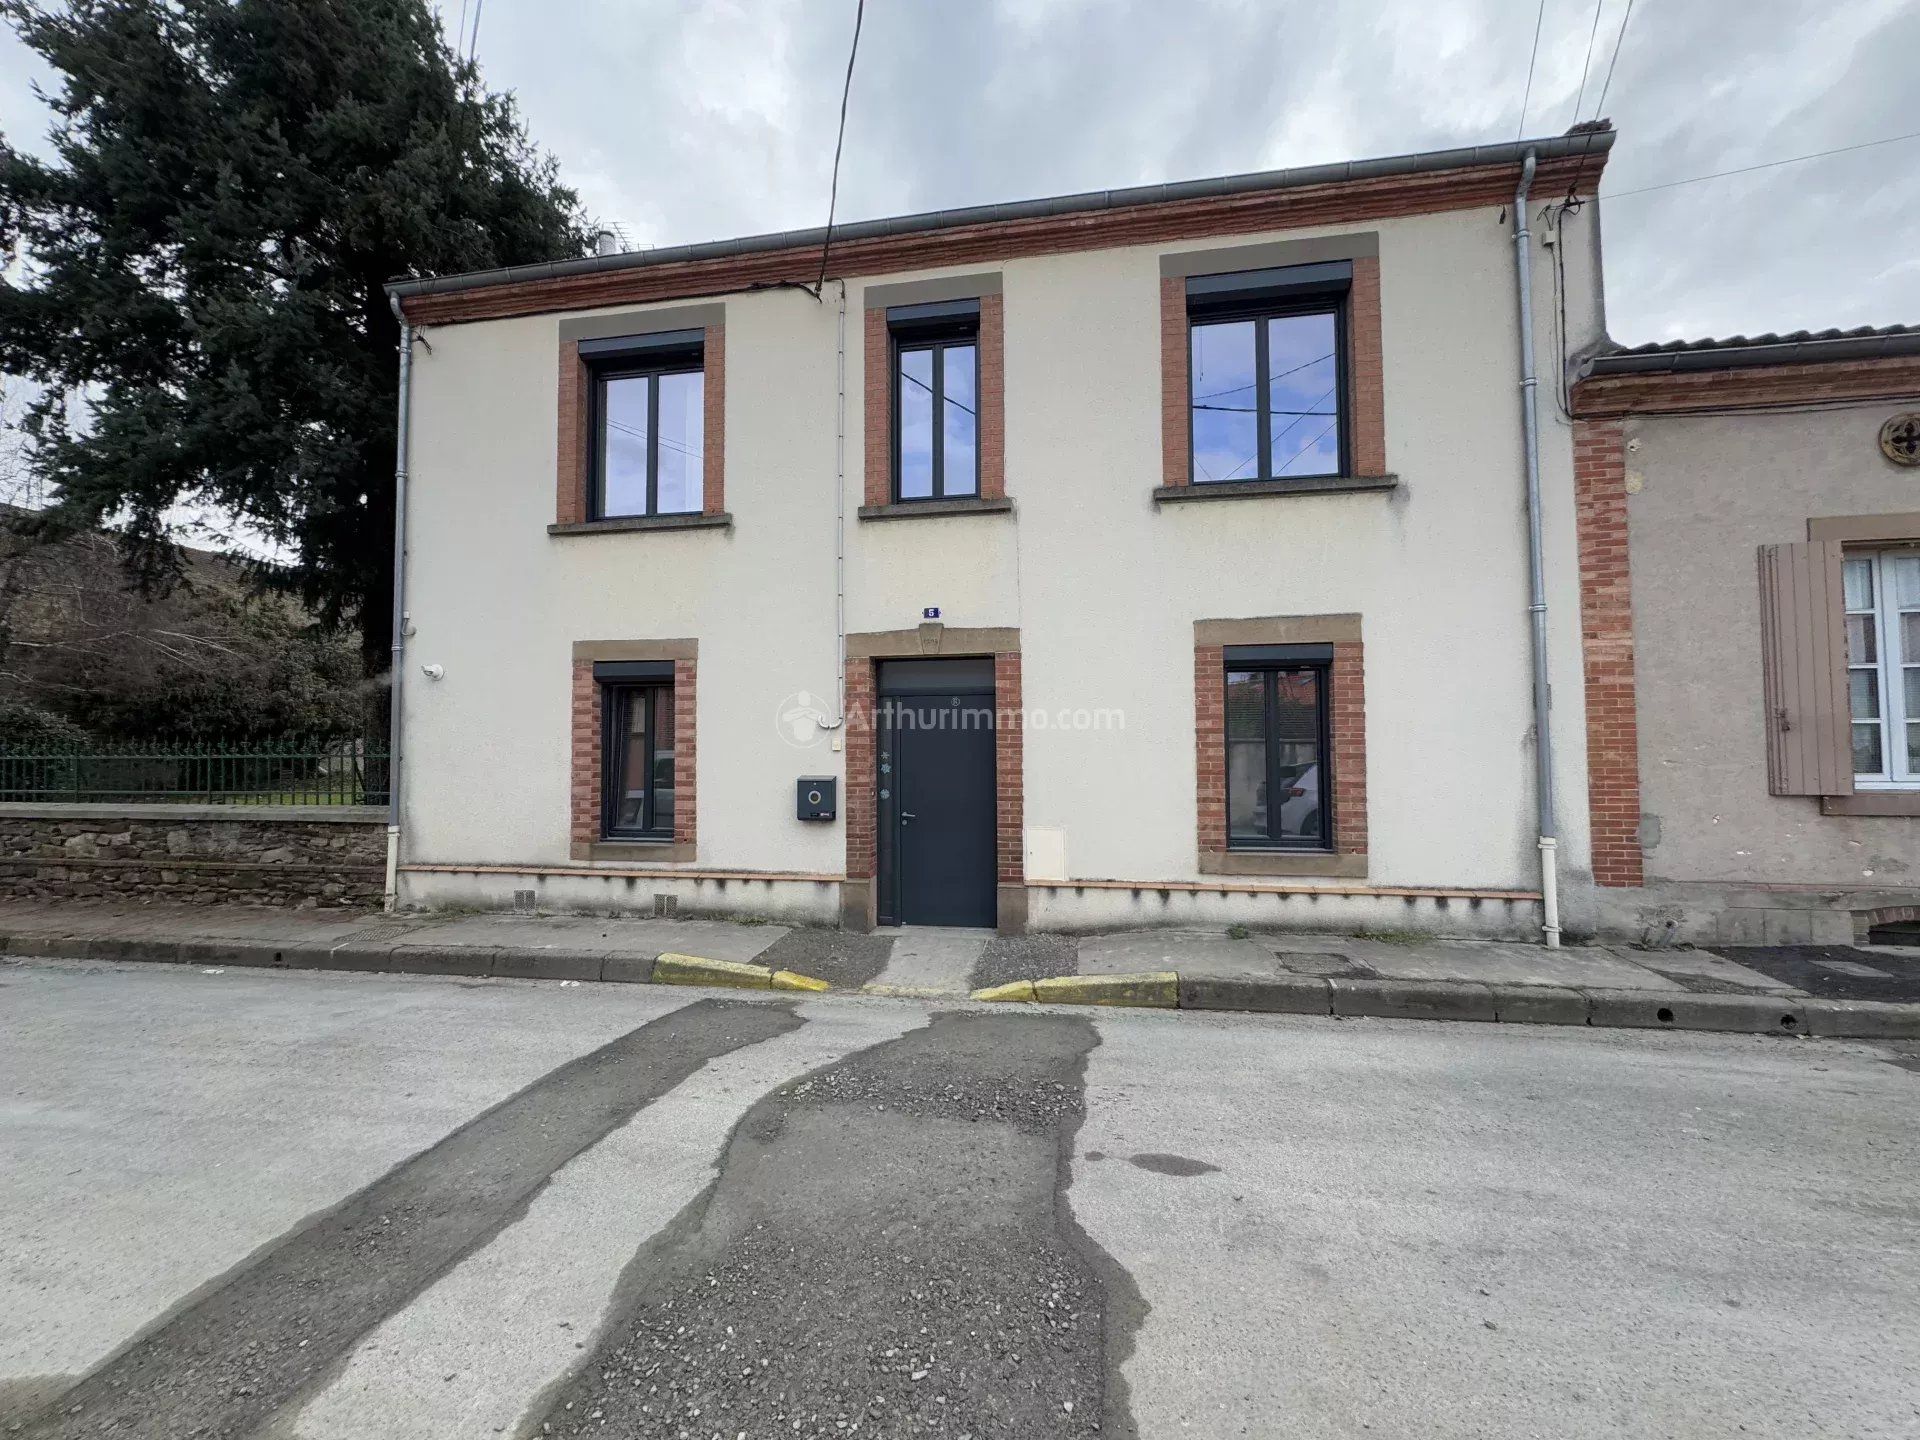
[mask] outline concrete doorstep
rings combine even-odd
[[[592,920],[582,917],[316,915],[310,912],[36,908],[0,913],[0,954],[14,957],[699,986],[817,993],[844,988],[871,995],[1042,1005],[1082,1005],[1367,1018],[1419,1019],[1881,1039],[1920,1038],[1920,1002],[1816,997],[1709,953],[1631,959],[1607,950],[1552,952],[1497,945],[1393,945],[1343,937],[1267,937],[1264,942],[1200,932],[1147,932],[1083,937],[1077,944],[1078,972],[970,986],[965,969],[989,942],[967,932],[897,932],[889,964],[863,984],[831,970],[838,982],[760,961],[787,930],[709,921]],[[1745,985],[1742,993],[1712,993],[1680,985],[1674,976]],[[1277,961],[1330,972],[1297,973]]]

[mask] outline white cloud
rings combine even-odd
[[[879,0],[867,8],[843,165],[840,216],[856,218],[1514,138],[1538,0],[1383,0],[1369,5],[1280,0]],[[727,0],[645,5],[597,0],[490,0],[478,46],[489,83],[515,91],[536,139],[555,153],[592,211],[644,244],[673,244],[822,223],[854,0]],[[1622,341],[1920,319],[1920,190],[1905,181],[1920,162],[1920,141],[1603,204],[1612,331]],[[1920,7],[1907,0],[1638,0],[1604,107],[1621,131],[1604,188],[1626,190],[1913,130],[1911,57],[1920,51]],[[1526,132],[1555,134],[1570,122],[1586,65],[1584,116],[1596,106],[1627,0],[1604,0],[1588,66],[1591,0],[1547,0]],[[0,122],[16,137],[37,112],[24,93],[31,59],[11,38],[0,40]],[[450,27],[459,19],[458,0],[439,0]]]

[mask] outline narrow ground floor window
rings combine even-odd
[[[1225,674],[1226,768],[1228,843],[1231,849],[1330,849],[1331,845],[1327,673],[1325,665],[1239,664],[1229,655]]]
[[[674,834],[675,802],[675,763],[674,688],[672,684],[603,684],[606,754],[603,766],[603,835],[615,839],[671,839]]]
[[[569,847],[572,860],[686,864],[697,859],[697,642],[691,639],[582,640],[574,642],[570,698],[571,762],[568,791]]]

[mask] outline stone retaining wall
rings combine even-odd
[[[360,807],[0,804],[0,897],[15,899],[146,899],[301,907],[361,907],[380,903],[384,889],[385,811]]]

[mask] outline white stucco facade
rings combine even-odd
[[[778,719],[795,695],[837,706],[836,535],[845,548],[845,628],[852,633],[912,629],[933,606],[948,627],[1017,629],[1027,714],[1023,776],[1030,921],[1037,929],[1186,921],[1536,935],[1536,902],[1407,896],[1402,890],[1537,891],[1526,532],[1511,214],[1487,207],[1309,230],[1002,259],[940,271],[848,277],[842,328],[835,281],[821,303],[790,289],[720,296],[726,312],[725,497],[730,529],[554,535],[559,314],[430,326],[412,372],[401,896],[405,904],[501,904],[528,887],[552,907],[651,908],[658,893],[690,909],[835,921],[847,847],[843,825],[794,818],[795,777],[844,774],[845,754],[827,729],[797,746]],[[1399,486],[1371,493],[1273,496],[1155,506],[1161,462],[1160,260],[1168,253],[1343,232],[1378,234],[1386,461]],[[1193,626],[1200,619],[1353,614],[1364,624],[1368,846],[1364,878],[1225,886],[1198,869]],[[999,275],[1004,312],[1005,485],[1013,513],[861,522],[865,287],[985,271]],[[698,639],[698,855],[682,866],[570,860],[570,649],[577,640]],[[1579,929],[1587,854],[1580,639],[1569,428],[1555,397],[1560,356],[1599,337],[1597,206],[1566,218],[1563,294],[1536,228],[1535,296],[1561,863],[1569,926]]]

